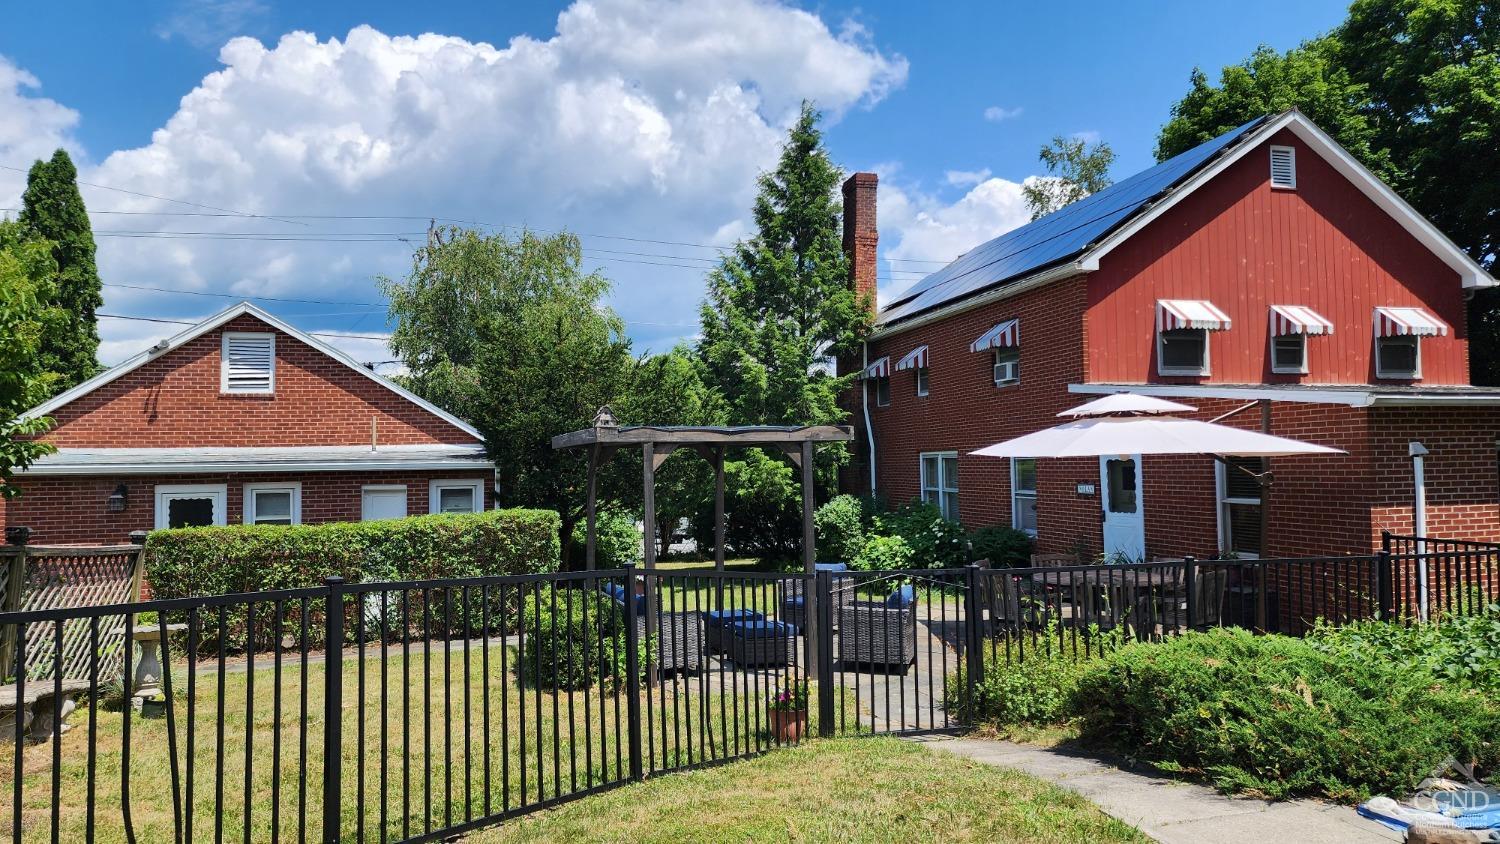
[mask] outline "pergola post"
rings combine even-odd
[[[587,492],[585,516],[586,520],[586,569],[592,572],[596,567],[596,523],[597,475],[599,459],[599,450],[597,445],[589,448],[587,459]]]
[[[725,503],[725,473],[724,466],[725,450],[722,445],[713,450],[713,465],[715,480],[715,492],[714,496],[715,512],[714,530],[715,548],[715,570],[720,572],[724,571],[726,558],[725,545],[726,524]]]
[[[644,584],[646,636],[641,640],[649,642],[649,637],[656,627],[655,585],[653,581],[656,564],[656,534],[654,488],[654,477],[656,465],[654,442],[647,442],[642,445],[643,453],[643,559],[645,571]],[[657,663],[654,651],[648,646],[646,664],[647,682],[654,685],[657,681]],[[631,618],[627,623],[633,624],[635,619]]]
[[[813,442],[802,441],[799,461],[802,475],[803,546],[803,558],[805,578],[803,588],[806,661],[810,674],[816,676],[819,670],[818,659],[819,615],[819,604],[822,598],[811,576],[815,570],[813,452]],[[824,689],[820,692],[828,695],[832,691]]]

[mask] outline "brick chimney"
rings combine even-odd
[[[851,274],[850,282],[857,294],[868,296],[868,302],[872,312],[876,307],[877,266],[877,249],[878,237],[876,207],[878,178],[875,173],[859,172],[851,175],[843,184],[843,247],[849,257]]]

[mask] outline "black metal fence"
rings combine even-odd
[[[0,681],[0,794],[0,836],[22,841],[426,841],[447,837],[645,777],[752,756],[810,731],[910,733],[953,730],[978,678],[1045,648],[1087,656],[1129,641],[1224,625],[1299,635],[1315,624],[1413,616],[1414,579],[1425,568],[1430,601],[1447,613],[1476,612],[1500,596],[1500,546],[1391,537],[1389,553],[1293,560],[1177,560],[1128,565],[793,574],[620,569],[608,571],[324,586],[283,591],[0,613],[0,632],[16,642],[15,674]],[[86,638],[87,670],[80,676],[28,671]],[[791,710],[806,692],[809,722],[776,711],[772,699],[788,696]],[[119,629],[131,647],[110,651]]]

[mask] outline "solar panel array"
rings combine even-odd
[[[882,309],[879,322],[888,324],[1021,277],[1079,254],[1132,216],[1165,191],[1184,180],[1221,152],[1268,119],[1263,117],[1247,123],[1035,221],[986,242],[915,284]]]

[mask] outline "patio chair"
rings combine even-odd
[[[701,667],[703,647],[702,618],[698,612],[658,612],[657,627],[647,630],[646,595],[635,595],[633,616],[640,642],[648,642],[660,633],[654,649],[658,670],[665,672],[677,671],[687,674],[696,674]],[[626,586],[611,581],[600,588],[620,606],[626,607]]]
[[[768,667],[788,665],[792,659],[798,629],[790,624],[780,621],[762,619],[730,623],[727,631],[729,656],[738,667]]]
[[[781,594],[779,604],[779,618],[799,628],[806,625],[806,602],[803,593],[804,580],[799,577],[780,581]],[[853,578],[848,575],[849,567],[845,562],[815,563],[815,571],[827,571],[832,573],[831,595],[835,606],[841,606],[853,601],[855,591]]]
[[[1220,626],[1222,622],[1228,575],[1228,570],[1222,567],[1200,568],[1194,578],[1194,608],[1193,629],[1203,629]],[[1185,588],[1164,595],[1160,618],[1165,629],[1176,630],[1186,628],[1188,623],[1187,612],[1187,598]]]
[[[856,601],[840,606],[838,614],[840,625],[838,641],[838,658],[844,665],[861,665],[899,667],[902,673],[916,660],[916,624],[917,604],[915,587],[909,585],[899,587],[884,602]]]
[[[1070,553],[1039,553],[1030,555],[1031,567],[1050,567],[1075,566],[1080,564],[1079,555]]]
[[[997,634],[1000,629],[1018,630],[1022,628],[1036,629],[1042,627],[1045,616],[1053,609],[1050,598],[1043,588],[1024,577],[1000,575],[984,577],[981,582],[986,583],[991,593],[982,597],[989,607],[992,632]]]

